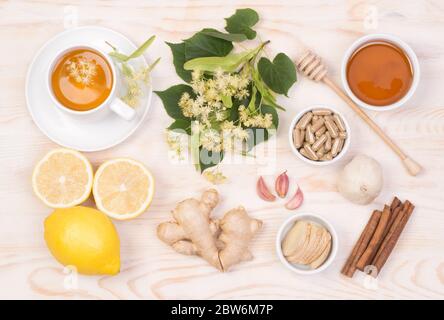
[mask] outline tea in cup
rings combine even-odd
[[[98,49],[87,46],[79,46],[66,49],[57,55],[49,69],[48,76],[48,80],[49,92],[55,103],[59,108],[71,114],[80,115],[88,115],[109,109],[125,120],[130,120],[134,117],[135,113],[134,109],[127,105],[121,100],[115,96],[117,75],[114,64],[107,54],[102,52]]]

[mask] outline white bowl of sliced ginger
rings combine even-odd
[[[331,224],[326,220],[318,215],[310,213],[299,213],[290,217],[283,223],[278,232],[276,239],[276,251],[279,258],[283,265],[293,272],[304,275],[309,275],[316,274],[324,270],[330,266],[336,256],[338,248],[338,244],[337,233]]]

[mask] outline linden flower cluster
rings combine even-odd
[[[128,69],[123,72],[124,76],[124,81],[126,85],[126,91],[125,95],[121,98],[125,103],[131,107],[136,107],[140,102],[140,100],[144,94],[142,84],[148,84],[150,77],[150,67],[141,68],[136,70],[126,64],[125,68]]]
[[[248,109],[243,105],[239,107],[239,121],[231,121],[227,120],[230,113],[231,103],[232,99],[241,100],[247,98],[249,95],[248,87],[251,81],[249,73],[243,70],[237,74],[225,73],[221,71],[216,71],[213,78],[205,78],[201,72],[193,70],[191,86],[196,97],[194,98],[187,92],[183,93],[179,101],[179,105],[184,116],[194,119],[191,132],[200,134],[200,145],[204,148],[210,151],[217,152],[224,150],[233,150],[237,144],[247,140],[249,138],[249,134],[245,127],[252,127],[269,128],[272,124],[272,114],[267,114],[263,115]]]
[[[186,158],[185,154],[188,149],[188,140],[186,136],[182,134],[170,130],[166,130],[166,141],[168,145],[170,150],[173,154],[172,153],[171,158],[179,162],[185,160]]]
[[[68,71],[69,76],[75,81],[84,85],[88,85],[92,84],[93,80],[92,78],[97,74],[97,64],[92,61],[90,61],[84,58],[72,59],[66,62],[66,66]]]
[[[266,114],[253,114],[252,116],[251,112],[244,106],[242,104],[239,108],[239,114],[240,120],[244,126],[248,127],[252,127],[265,128],[267,129],[271,127],[273,123],[272,121],[273,119],[272,115],[268,113]]]

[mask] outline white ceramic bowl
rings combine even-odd
[[[309,164],[319,166],[323,166],[331,164],[336,162],[340,160],[348,150],[350,145],[351,132],[350,127],[347,121],[343,115],[335,109],[327,106],[321,105],[315,105],[304,109],[297,114],[292,121],[289,130],[289,134],[288,136],[291,149],[296,156],[303,161]],[[300,118],[306,113],[312,110],[316,109],[320,109],[320,108],[324,109],[328,109],[335,113],[339,115],[343,121],[347,131],[347,137],[344,143],[344,145],[340,153],[335,157],[331,160],[325,161],[314,161],[307,158],[302,155],[295,146],[293,142],[293,130]]]
[[[331,224],[326,220],[320,216],[315,214],[309,213],[300,213],[290,217],[283,223],[278,232],[276,239],[276,251],[279,258],[283,265],[292,271],[299,274],[308,275],[316,274],[324,270],[329,267],[334,260],[337,253],[338,247],[338,241],[337,234],[335,230]],[[321,266],[316,269],[311,269],[307,266],[298,264],[294,264],[288,261],[283,254],[281,244],[287,233],[291,228],[297,220],[308,220],[316,223],[326,228],[330,232],[332,240],[332,244],[329,256]]]
[[[398,108],[411,98],[416,90],[420,79],[420,68],[417,56],[416,55],[409,45],[396,36],[387,34],[370,34],[357,39],[348,49],[345,53],[342,62],[341,75],[343,86],[348,96],[357,104],[369,110],[380,111],[392,110]],[[373,41],[383,41],[391,43],[400,48],[405,52],[409,59],[413,70],[413,80],[410,88],[406,95],[398,101],[392,104],[384,106],[376,106],[370,105],[357,98],[349,87],[346,74],[348,61],[356,50],[365,44]]]

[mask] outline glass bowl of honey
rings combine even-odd
[[[418,60],[416,55],[410,46],[396,36],[385,34],[371,34],[362,37],[355,41],[345,53],[342,63],[341,75],[344,88],[349,97],[357,104],[367,109],[378,111],[392,110],[398,108],[411,98],[415,91],[418,85],[420,76],[420,69]]]

